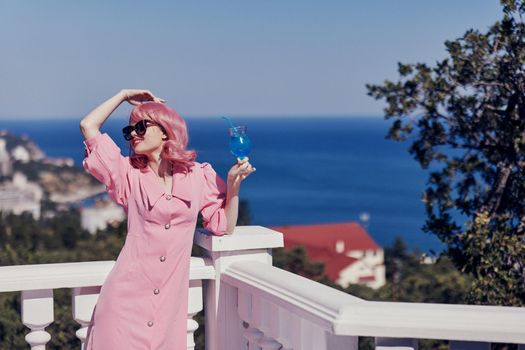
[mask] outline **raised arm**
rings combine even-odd
[[[88,139],[99,134],[102,125],[113,112],[122,102],[126,101],[133,105],[137,105],[141,103],[149,101],[160,102],[166,102],[163,100],[153,95],[150,91],[146,90],[125,89],[120,91],[97,107],[85,116],[80,123],[80,128],[85,140]]]

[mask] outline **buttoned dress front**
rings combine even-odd
[[[173,188],[171,193],[166,193],[158,177],[151,168],[137,169],[130,164],[129,157],[122,156],[119,148],[105,132],[85,141],[86,155],[83,164],[88,171],[106,186],[109,196],[126,210],[128,218],[126,241],[114,265],[102,286],[89,329],[86,344],[86,350],[186,350],[190,255],[198,213],[202,212],[204,225],[215,234],[221,235],[226,231],[225,202],[225,184],[208,163],[195,163],[188,173],[177,172],[173,174]]]

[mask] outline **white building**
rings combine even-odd
[[[93,234],[98,230],[103,230],[107,228],[107,226],[115,223],[119,223],[126,219],[125,213],[122,207],[109,200],[103,200],[105,201],[100,201],[93,207],[87,208],[83,208],[81,212],[81,227]]]
[[[23,174],[18,172],[14,174],[12,181],[6,182],[0,184],[0,211],[3,213],[12,213],[18,215],[22,214],[24,212],[30,212],[35,219],[40,218],[41,212],[41,202],[43,195],[43,190],[38,184],[28,181],[26,176]]]
[[[12,161],[10,157],[6,147],[7,145],[6,140],[2,138],[0,138],[0,176],[7,176],[11,175],[12,171]]]
[[[17,145],[11,152],[12,158],[23,163],[27,163],[31,160],[31,156],[29,152],[26,148],[21,145]]]
[[[360,224],[355,222],[343,223],[311,225],[301,225],[274,227],[273,229],[284,234],[285,248],[291,248],[297,246],[304,246],[311,261],[319,261],[324,263],[326,275],[341,286],[346,287],[350,284],[364,284],[371,288],[379,288],[386,283],[384,259],[384,251],[372,238]]]
[[[45,164],[49,164],[61,167],[73,167],[74,165],[74,160],[71,158],[66,157],[62,158],[45,158],[40,161]]]

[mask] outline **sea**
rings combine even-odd
[[[445,248],[434,235],[422,231],[426,215],[421,199],[429,172],[422,169],[408,152],[409,142],[395,142],[385,138],[391,122],[379,117],[320,117],[237,117],[232,119],[235,125],[246,125],[252,145],[250,161],[257,169],[241,186],[241,198],[248,201],[253,224],[267,227],[356,221],[361,222],[377,243],[383,246],[391,245],[396,237],[402,237],[409,248],[423,252],[440,252]],[[1,128],[17,135],[28,135],[49,157],[69,157],[74,159],[76,166],[81,166],[84,152],[78,117],[69,119],[43,120],[18,120],[2,121]],[[186,119],[190,137],[189,147],[197,151],[197,161],[211,163],[216,171],[224,178],[235,159],[229,152],[227,126],[220,117],[195,117]],[[112,117],[103,126],[103,132],[107,132],[117,143],[126,156],[129,152],[129,148],[120,131],[128,122],[124,117]]]

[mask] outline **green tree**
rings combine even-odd
[[[398,236],[391,246],[385,248],[385,262],[387,283],[381,288],[374,290],[362,285],[349,285],[344,291],[350,294],[357,296],[366,300],[432,303],[463,304],[467,296],[468,289],[472,281],[469,276],[458,271],[446,255],[442,256],[433,263],[422,263],[421,254],[418,250],[409,251],[404,240]]]
[[[283,248],[273,249],[272,253],[273,255],[273,264],[274,266],[285,270],[292,273],[297,274],[328,286],[341,289],[341,288],[327,277],[324,271],[325,267],[324,263],[315,261],[313,262],[309,260],[306,249],[302,246],[298,246],[288,249]]]
[[[369,96],[386,101],[385,118],[393,121],[387,137],[399,141],[411,140],[410,152],[423,168],[431,170],[423,197],[426,206],[427,218],[424,230],[435,234],[448,246],[447,253],[458,268],[474,277],[469,296],[472,303],[525,306],[525,200],[525,156],[525,43],[524,39],[525,27],[522,17],[525,12],[525,3],[521,0],[502,0],[503,17],[485,32],[470,29],[460,38],[445,43],[449,56],[432,66],[422,63],[397,65],[400,77],[396,82],[386,81],[381,85],[367,85]]]
[[[421,263],[421,253],[416,250],[409,251],[405,242],[402,238],[398,237],[391,246],[385,248],[385,262],[387,282],[385,286],[375,290],[362,285],[351,285],[343,291],[366,300],[434,303],[463,304],[467,296],[468,289],[471,283],[471,278],[465,274],[458,271],[447,256],[440,257],[435,263],[429,264]],[[419,342],[419,350],[444,350],[449,348],[446,341],[422,339]],[[359,349],[365,350],[374,349],[372,338],[359,338]]]

